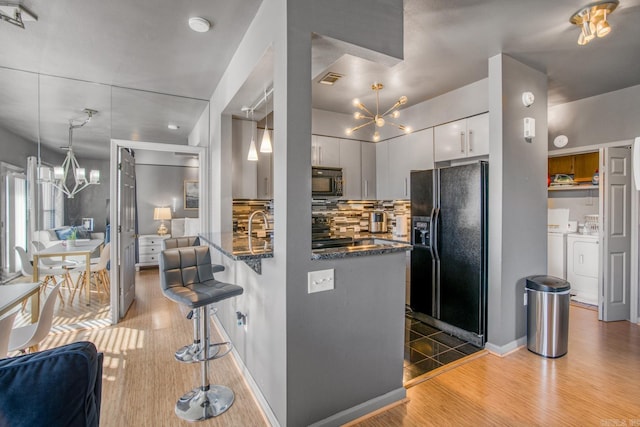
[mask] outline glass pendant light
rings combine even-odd
[[[271,139],[269,134],[268,123],[267,97],[265,90],[265,126],[263,136],[261,143],[260,150],[261,153],[272,153],[272,148]]]
[[[250,161],[258,161],[258,157],[254,135],[254,131],[252,129],[252,134],[248,153],[247,160]],[[253,111],[251,108],[251,116],[253,122]],[[249,111],[248,109],[247,112],[247,116],[248,118]]]

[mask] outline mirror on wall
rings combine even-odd
[[[0,105],[0,169],[4,177],[23,175],[23,192],[10,195],[3,184],[1,198],[2,225],[0,248],[1,272],[19,272],[20,268],[12,254],[17,243],[28,245],[35,231],[62,225],[82,225],[89,218],[95,232],[104,232],[109,221],[108,214],[110,184],[109,161],[111,139],[116,139],[185,145],[208,145],[209,133],[209,109],[207,100],[141,91],[97,83],[58,77],[0,67],[0,91],[3,95],[3,101]],[[51,179],[54,167],[62,165],[69,145],[69,120],[78,125],[88,118],[85,109],[96,110],[88,123],[73,130],[72,139],[73,150],[81,167],[86,169],[87,179],[91,170],[100,170],[99,184],[91,185],[75,194],[73,198],[55,196],[50,184],[45,183],[47,170]],[[182,203],[182,194],[177,191],[169,203]],[[22,212],[24,227],[16,226],[15,220],[22,217],[15,212]],[[21,236],[10,236],[7,230],[15,230]],[[29,158],[33,177],[29,177]],[[57,202],[61,212],[55,212]],[[177,186],[182,190],[183,180]],[[12,212],[11,218],[6,217],[8,212]]]

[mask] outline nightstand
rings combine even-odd
[[[162,240],[172,237],[168,234],[162,236],[155,234],[151,234],[149,235],[138,235],[138,262],[136,265],[136,271],[139,271],[140,267],[154,266],[158,266],[158,262],[159,256],[162,250]]]

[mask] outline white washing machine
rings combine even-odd
[[[547,268],[547,275],[557,277],[566,280],[567,278],[566,248],[567,244],[567,234],[559,232],[548,232]]]
[[[594,305],[598,304],[599,251],[599,235],[578,234],[576,233],[567,235],[567,279],[570,283],[571,287],[571,292],[574,300]]]

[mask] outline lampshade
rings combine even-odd
[[[261,140],[260,152],[265,153],[272,153],[272,149],[271,140],[268,129],[265,125],[262,141]]]
[[[247,158],[248,161],[258,161],[258,157],[254,138],[252,137]]]
[[[168,207],[157,207],[155,208],[154,209],[154,220],[167,220],[171,219],[171,209]]]

